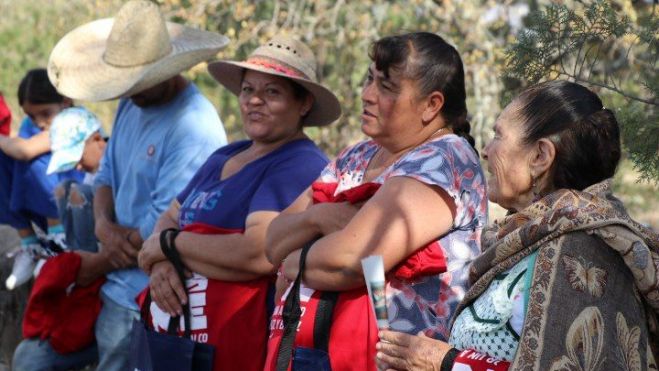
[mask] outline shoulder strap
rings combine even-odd
[[[300,300],[299,301],[301,279],[305,268],[306,256],[310,248],[315,241],[314,240],[306,244],[301,251],[298,274],[289,292],[284,304],[282,316],[284,327],[282,339],[279,347],[279,351],[277,356],[276,371],[284,371],[288,370],[298,326],[301,315]]]
[[[338,299],[339,292],[333,291],[324,291],[321,296],[317,309],[315,317],[313,338],[314,340],[314,348],[322,350],[328,353],[329,341],[333,313],[334,307]]]
[[[163,230],[160,234],[160,247],[166,257],[174,266],[178,276],[187,296],[188,294],[186,286],[185,268],[175,244],[174,240],[180,231],[174,228]],[[190,319],[191,315],[190,311],[189,301],[183,306],[184,326],[184,338],[191,338],[191,330]],[[177,334],[178,325],[180,322],[180,316],[174,316],[176,317],[171,317],[168,326],[168,334],[173,335]]]
[[[150,288],[146,293],[144,301],[139,309],[140,309],[140,313],[142,321],[146,324],[148,325],[151,320],[151,316],[150,309],[152,300],[151,297],[150,292]]]

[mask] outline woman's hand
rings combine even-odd
[[[302,249],[298,249],[290,253],[282,263],[281,268],[282,276],[285,280],[290,282],[294,281],[297,277],[299,270],[299,265],[300,257]]]
[[[138,265],[146,274],[151,275],[152,267],[155,263],[168,260],[165,255],[164,255],[160,246],[160,238],[159,233],[154,233],[144,242],[138,256]]]
[[[187,301],[187,297],[184,285],[180,280],[176,271],[172,263],[168,261],[161,261],[154,264],[153,265],[149,280],[150,294],[153,302],[157,304],[160,309],[172,316],[182,315],[182,307]]]
[[[449,344],[429,337],[421,333],[417,336],[394,331],[381,330],[379,334],[380,340],[376,346],[377,351],[376,362],[379,370],[439,370],[443,359],[446,354],[451,348]]]
[[[348,202],[343,202],[339,203],[325,203],[313,205],[309,210],[311,213],[312,222],[316,227],[319,233],[324,236],[343,229],[351,220],[358,211],[363,203],[356,204],[354,205]]]
[[[275,293],[274,302],[276,306],[281,299],[286,290],[290,285],[291,281],[290,281],[283,276],[283,274],[278,274],[275,285]]]

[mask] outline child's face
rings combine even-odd
[[[48,130],[55,116],[68,106],[66,102],[58,103],[32,103],[27,101],[23,104],[22,108],[25,114],[42,130]]]
[[[76,169],[94,174],[98,168],[105,149],[106,143],[99,133],[95,133],[86,140],[81,159],[77,165]]]

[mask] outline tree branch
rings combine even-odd
[[[595,57],[593,58],[592,62],[588,68],[588,78],[590,79],[592,75],[595,65],[599,59],[600,50],[601,50],[602,43],[598,43],[597,45],[597,49],[595,53]]]
[[[600,87],[609,90],[613,91],[629,99],[644,103],[650,105],[659,106],[659,100],[655,99],[647,99],[636,96],[623,91],[616,87],[594,81],[587,80],[581,79],[579,77],[569,73],[565,71],[559,73],[562,74],[577,81],[580,81],[591,85]]]

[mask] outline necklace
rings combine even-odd
[[[440,128],[431,134],[424,142],[426,142],[430,140],[439,133],[445,130],[448,130],[448,127],[446,126]]]

